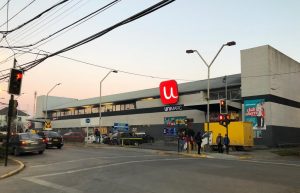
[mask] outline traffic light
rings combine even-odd
[[[222,99],[220,101],[220,114],[226,114],[227,112],[227,107],[226,100]]]
[[[226,114],[219,114],[219,124],[226,127],[230,124],[230,115]]]
[[[23,71],[18,69],[13,69],[15,68],[11,69],[10,79],[9,83],[9,87],[8,91],[10,94],[19,95],[21,91],[21,87],[23,75]]]

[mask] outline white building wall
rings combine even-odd
[[[187,95],[181,95],[177,104],[184,104],[184,106],[190,106],[194,105],[205,104],[207,103],[204,97],[205,97],[205,94],[202,92],[199,93]],[[136,108],[138,109],[147,108],[160,107],[164,106],[161,102],[161,100],[159,99],[150,99],[152,100],[147,100],[137,101],[136,104]]]
[[[241,51],[242,89],[242,97],[248,97],[262,95],[273,95],[279,97],[290,100],[300,103],[300,63],[294,60],[275,49],[267,45],[259,47],[243,50]],[[272,101],[265,103],[266,120],[265,120],[267,125],[271,125],[293,127],[299,128],[300,122],[300,109],[295,107],[289,106],[288,104],[282,105],[279,100],[276,102]]]
[[[36,117],[40,118],[45,116],[44,112],[46,109],[46,107],[47,106],[47,109],[54,108],[57,106],[63,105],[64,104],[71,103],[78,100],[78,99],[69,98],[59,97],[52,96],[48,96],[48,100],[47,100],[47,96],[42,95],[44,96],[39,96],[37,97],[36,108],[36,113],[35,117]],[[47,101],[47,105],[46,104],[46,100]]]
[[[194,119],[194,123],[200,123],[205,122],[204,117],[205,117],[203,112],[196,110],[186,110],[184,111],[166,112],[146,113],[142,114],[122,115],[112,116],[106,117],[102,117],[102,126],[113,126],[115,122],[116,123],[127,123],[130,125],[145,125],[160,124],[164,124],[164,117],[186,116],[188,118],[192,118]],[[52,121],[52,128],[63,128],[80,127],[84,127],[88,126],[93,127],[98,127],[99,125],[99,120],[98,116],[93,118],[89,118],[91,123],[87,124],[86,124],[83,119],[58,120]]]

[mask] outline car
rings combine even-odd
[[[43,154],[44,150],[45,152],[46,145],[43,140],[39,135],[30,133],[15,133],[17,134],[13,134],[10,138],[8,148],[9,146],[9,152],[17,156],[23,153],[29,153],[38,152],[39,154]],[[4,146],[6,145],[6,141],[3,145]]]
[[[80,132],[68,132],[63,135],[63,140],[66,142],[84,142],[85,136]]]
[[[43,138],[46,145],[46,148],[53,147],[57,147],[58,149],[62,149],[61,148],[64,144],[63,137],[58,133],[54,131],[49,131],[43,130],[45,131],[39,131],[38,134],[39,135]]]
[[[139,138],[143,138],[142,139],[141,143],[154,143],[154,137],[153,137],[148,134],[144,132],[137,132],[139,133],[135,133],[135,136]]]

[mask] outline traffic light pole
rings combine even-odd
[[[10,100],[9,103],[8,114],[8,118],[7,133],[6,138],[5,155],[5,167],[7,166],[8,158],[8,152],[9,142],[11,131],[11,123],[13,115],[14,101],[14,95],[11,94]],[[13,68],[17,67],[16,66],[16,62],[17,62],[15,58],[14,61]]]

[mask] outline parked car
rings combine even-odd
[[[139,133],[135,133],[135,136],[139,138],[140,138],[144,139],[140,142],[143,143],[154,143],[154,137],[150,136],[151,135],[144,133],[146,132],[137,132]]]
[[[63,138],[60,134],[54,131],[47,131],[46,130],[38,132],[38,136],[39,135],[43,138],[46,145],[46,148],[53,147],[57,147],[59,150],[64,145]]]
[[[22,153],[28,153],[37,152],[41,155],[44,151],[46,147],[46,146],[43,140],[39,135],[30,133],[16,133],[18,134],[14,134],[10,137],[9,144],[9,152],[14,154],[16,156],[20,155]],[[6,144],[6,142],[4,142],[3,145],[4,147]]]
[[[84,140],[85,136],[80,132],[67,132],[69,133],[65,133],[63,136],[63,140],[66,142],[84,142]]]

